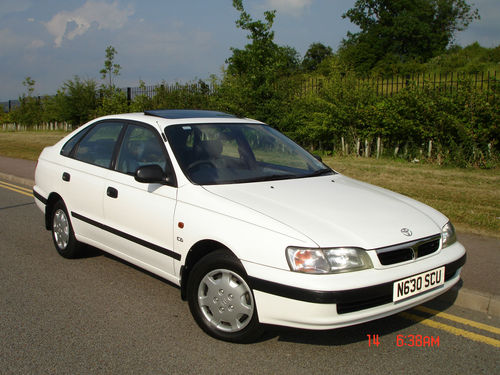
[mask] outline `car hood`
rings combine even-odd
[[[434,235],[441,232],[441,228],[447,221],[446,217],[428,206],[402,195],[337,174],[328,176],[253,183],[203,186],[210,192],[256,211],[290,227],[309,238],[321,247],[353,246],[368,249],[373,249]],[[411,230],[411,237],[401,233],[403,228]]]

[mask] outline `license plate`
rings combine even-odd
[[[398,281],[393,284],[393,301],[395,302],[419,294],[437,287],[444,284],[445,267],[442,267],[435,269]]]

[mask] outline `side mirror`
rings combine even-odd
[[[322,162],[322,157],[320,155],[314,154],[313,153],[314,159],[315,157],[318,161]]]
[[[167,182],[166,177],[162,169],[159,165],[155,164],[147,165],[141,167],[136,170],[134,177],[136,181],[143,183],[163,183]]]

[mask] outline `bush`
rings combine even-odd
[[[377,146],[378,138],[387,154],[403,157],[408,160],[423,159],[433,162],[463,166],[490,166],[498,160],[500,110],[498,96],[489,91],[476,88],[471,82],[461,82],[460,89],[446,90],[429,86],[419,87],[412,85],[388,95],[377,94],[375,87],[369,83],[350,78],[333,78],[323,84],[323,88],[317,93],[310,93],[296,98],[287,117],[289,123],[288,134],[303,145],[313,149],[340,151],[362,155],[373,154]]]
[[[97,108],[94,114],[94,117],[103,116],[113,114],[129,112],[126,93],[118,89],[113,88],[104,88],[100,90],[100,104]]]

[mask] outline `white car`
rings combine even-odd
[[[420,304],[445,292],[458,282],[466,257],[465,249],[456,239],[453,226],[445,216],[430,207],[402,195],[349,178],[332,170],[279,132],[258,121],[210,111],[158,110],[102,117],[85,124],[53,146],[45,148],[39,158],[35,175],[34,195],[37,206],[44,212],[47,229],[51,230],[56,250],[66,258],[77,257],[86,244],[99,248],[177,284],[196,321],[205,332],[219,339],[236,342],[248,342],[256,339],[266,324],[312,329],[329,329],[356,324],[387,316]]]

